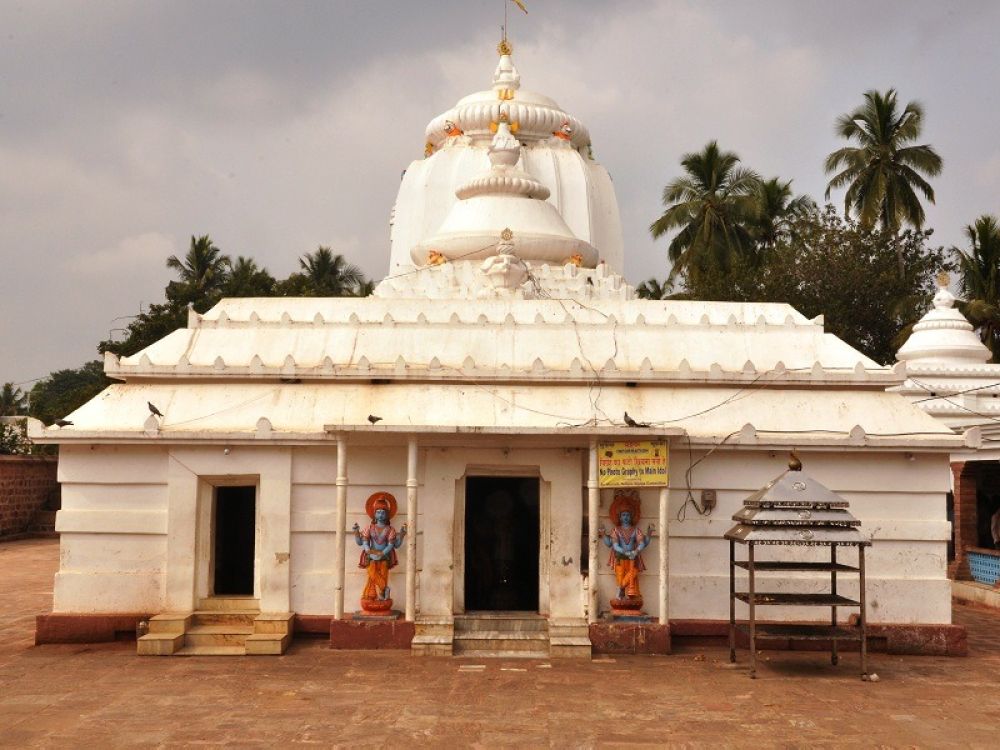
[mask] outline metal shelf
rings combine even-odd
[[[840,572],[860,572],[858,567],[843,564],[826,562],[790,562],[776,561],[754,562],[754,570],[758,572],[767,571],[783,571]],[[749,561],[740,560],[733,563],[740,568],[749,570]]]
[[[759,606],[763,605],[831,606],[859,607],[861,602],[831,593],[775,593],[755,592],[753,596],[753,604]],[[746,603],[750,603],[751,595],[747,592],[735,592],[734,597]]]
[[[861,641],[863,634],[861,629],[857,627],[835,626],[815,624],[755,624],[754,635],[756,639],[836,640],[849,641]],[[739,622],[735,626],[737,630],[749,635],[750,629],[748,623]]]

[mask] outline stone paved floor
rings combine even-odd
[[[743,747],[998,747],[1000,730],[1000,613],[956,607],[956,620],[970,628],[969,658],[871,656],[879,683],[860,682],[855,657],[847,654],[836,669],[819,653],[772,653],[751,682],[743,665],[731,669],[722,648],[688,648],[668,657],[621,657],[584,663],[415,659],[401,652],[334,652],[318,641],[299,641],[283,657],[138,658],[133,643],[32,646],[33,616],[50,608],[52,576],[58,565],[57,541],[25,540],[0,545],[0,747],[174,747],[197,746],[271,747],[290,744],[355,747]]]

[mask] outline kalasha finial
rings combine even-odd
[[[790,454],[788,466],[790,471],[802,471],[802,461],[798,458],[794,452],[791,452]]]
[[[497,46],[497,51],[499,55],[503,56],[512,54],[512,46],[507,39],[502,39]]]
[[[513,238],[513,232],[509,227],[504,229],[501,233],[501,239],[506,242],[510,242]]]
[[[945,271],[940,271],[936,276],[936,280],[939,288],[945,288],[949,285],[950,281],[950,277],[949,273]]]

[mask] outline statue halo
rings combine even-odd
[[[617,526],[619,523],[619,516],[622,511],[627,510],[631,512],[633,525],[638,525],[641,517],[640,512],[640,500],[637,491],[633,490],[617,491],[610,507],[609,516],[613,525]]]
[[[388,511],[388,515],[390,520],[395,516],[397,509],[397,502],[394,496],[387,492],[376,492],[369,497],[365,504],[365,509],[366,513],[370,519],[374,520],[375,511],[379,508],[384,508]]]

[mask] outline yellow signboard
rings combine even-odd
[[[665,487],[668,483],[668,449],[666,441],[624,441],[599,443],[598,448],[599,487],[633,487],[652,486]]]

